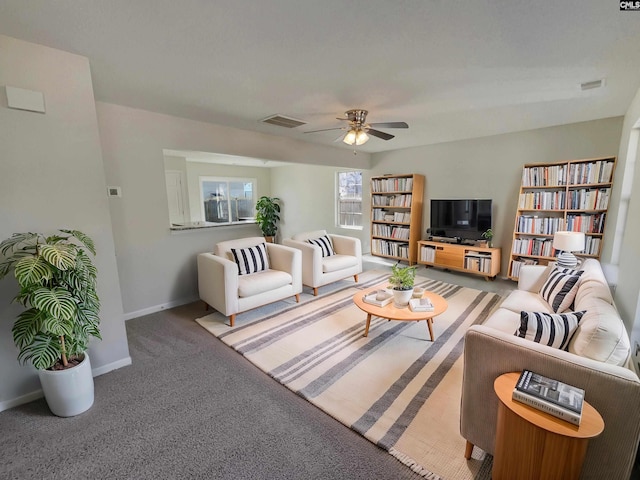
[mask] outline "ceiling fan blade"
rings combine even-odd
[[[313,133],[326,131],[337,130],[344,130],[344,127],[334,127],[336,128],[331,128],[315,130],[311,131],[303,132],[306,133]]]
[[[408,124],[405,122],[382,122],[378,123],[374,123],[368,124],[371,126],[383,128],[408,128]]]
[[[369,128],[367,131],[367,134],[380,138],[384,140],[389,140],[394,138],[394,135],[389,134],[381,131]]]
[[[336,138],[333,142],[335,143],[339,142],[343,140],[345,136],[344,132],[343,134],[342,134]]]

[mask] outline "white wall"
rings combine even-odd
[[[330,165],[358,168],[369,168],[370,156],[364,152],[354,156],[351,150],[305,143],[285,138],[199,122],[115,105],[97,102],[97,109],[105,171],[109,185],[122,186],[123,198],[111,198],[110,203],[124,309],[128,318],[195,299],[197,292],[196,254],[212,250],[214,244],[224,240],[261,234],[256,225],[230,226],[188,231],[177,234],[170,234],[164,173],[163,149],[176,150],[192,150],[242,156],[310,165]],[[288,188],[285,184],[284,191],[276,191],[270,186],[270,195],[285,195]],[[290,182],[313,181],[312,176],[301,178],[291,177]],[[283,224],[289,224],[287,208],[283,210]]]
[[[423,239],[429,224],[429,207],[431,199],[450,198],[493,198],[493,215],[494,245],[502,248],[502,259],[501,276],[507,276],[509,258],[523,164],[617,155],[622,124],[622,117],[553,127],[528,131],[373,154],[371,175],[389,173],[420,173],[426,176],[423,221]],[[613,240],[606,237],[605,244]]]
[[[100,316],[103,341],[91,343],[90,351],[94,373],[102,373],[112,368],[130,363],[124,323],[110,217],[89,64],[86,58],[0,35],[0,238],[4,239],[17,232],[33,231],[49,234],[60,228],[75,228],[93,237],[97,247],[98,291],[102,306]],[[14,279],[7,277],[0,284],[0,411],[39,395],[39,383],[36,370],[29,366],[20,366],[16,359],[18,353],[12,341],[11,330],[15,316],[21,309],[10,301],[18,291]],[[4,91],[6,85],[43,92],[46,106],[46,114],[9,109]]]
[[[617,171],[629,171],[626,167],[626,162],[629,157],[628,153],[636,157],[635,169],[630,169],[633,176],[624,231],[621,242],[618,270],[618,283],[615,293],[615,302],[628,329],[631,333],[632,341],[640,341],[640,273],[640,158],[636,158],[640,152],[628,152],[629,140],[633,126],[638,127],[640,120],[640,89],[639,89],[625,116],[621,139]],[[612,200],[618,202],[620,198],[621,183],[617,179]],[[617,216],[612,218],[612,223],[607,222],[607,231],[613,233]]]

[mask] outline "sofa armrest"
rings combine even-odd
[[[518,280],[518,289],[531,292],[538,293],[549,275],[546,274],[548,267],[544,265],[523,265],[520,270]]]
[[[307,242],[290,239],[285,239],[283,242],[284,245],[300,250],[301,254],[302,276],[302,284],[314,287],[320,284],[320,278],[322,274],[322,252],[320,247]]]
[[[460,430],[463,437],[486,452],[494,454],[498,399],[493,389],[494,379],[504,373],[529,369],[541,374],[585,389],[585,400],[595,407],[604,419],[605,429],[601,436],[590,440],[581,478],[629,478],[635,459],[640,436],[640,409],[636,408],[640,401],[640,380],[632,371],[623,367],[606,364],[542,345],[481,325],[471,326],[465,336],[463,381],[461,407]]]
[[[206,303],[226,316],[238,313],[238,267],[236,263],[232,261],[210,253],[200,253],[197,258],[198,282],[199,296]]]
[[[292,283],[297,293],[299,293],[302,289],[302,275],[301,252],[297,249],[289,246],[271,243],[266,243],[269,260],[270,268],[274,270],[280,270],[288,273],[294,278]]]
[[[341,235],[333,234],[328,234],[332,242],[334,250],[338,254],[354,256],[360,258],[362,257],[361,248],[361,243],[359,239],[353,237]]]

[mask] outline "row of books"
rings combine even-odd
[[[491,273],[491,254],[485,254],[478,252],[476,253],[467,253],[464,258],[464,268],[467,269],[485,273]]]
[[[410,223],[411,219],[411,212],[390,212],[385,210],[375,209],[372,210],[373,221],[381,221],[406,224]]]
[[[518,258],[511,261],[511,272],[510,276],[513,278],[518,278],[520,271],[521,267],[525,265],[534,265],[538,264],[538,261],[533,259],[524,259]]]
[[[611,181],[614,164],[613,161],[602,160],[597,162],[571,164],[569,171],[569,183],[574,185],[579,184],[608,183]]]
[[[567,207],[573,210],[605,210],[608,206],[610,194],[610,188],[604,188],[602,189],[579,189],[570,191]]]
[[[513,254],[537,256],[549,257],[553,257],[557,254],[553,246],[553,240],[550,238],[517,238],[513,240],[512,252]]]
[[[399,239],[404,240],[409,240],[410,229],[406,227],[400,227],[388,225],[380,224],[373,224],[373,235]]]
[[[527,167],[523,169],[522,180],[522,186],[561,186],[566,185],[566,177],[567,165],[555,165],[551,166],[539,166]]]
[[[420,250],[420,257],[421,261],[425,262],[434,263],[435,261],[435,256],[436,248],[434,247],[426,246],[422,246]]]
[[[604,231],[606,213],[599,213],[597,214],[567,214],[566,230],[587,233],[603,233]]]
[[[412,176],[407,178],[399,178],[377,179],[372,179],[371,184],[373,193],[380,193],[402,191],[411,191],[413,188],[413,180]]]
[[[542,217],[527,215],[522,215],[517,217],[517,222],[516,231],[519,233],[542,234],[552,234],[559,230],[563,230],[565,225],[564,219],[561,217]]]
[[[412,194],[400,194],[398,195],[374,196],[372,197],[373,207],[384,206],[403,207],[407,208],[411,208],[412,198]]]
[[[372,239],[371,244],[372,253],[374,254],[398,257],[406,259],[410,258],[409,257],[409,244],[383,240],[379,239]]]
[[[598,255],[600,250],[601,242],[602,241],[600,237],[595,237],[585,236],[585,249],[583,253],[591,255]]]
[[[564,209],[566,196],[566,191],[537,191],[535,192],[525,192],[520,194],[518,207],[519,209],[538,210],[559,210]]]
[[[512,393],[513,400],[525,404],[575,425],[580,426],[585,394],[583,389],[541,375],[528,370],[523,370]]]

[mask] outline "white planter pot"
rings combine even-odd
[[[94,401],[94,385],[89,355],[85,352],[83,361],[78,365],[69,369],[56,371],[42,370],[38,371],[43,392],[49,408],[54,415],[62,417],[69,417],[77,415],[89,409]]]
[[[394,300],[394,305],[399,308],[407,307],[410,299],[412,298],[413,288],[408,290],[393,290]]]

